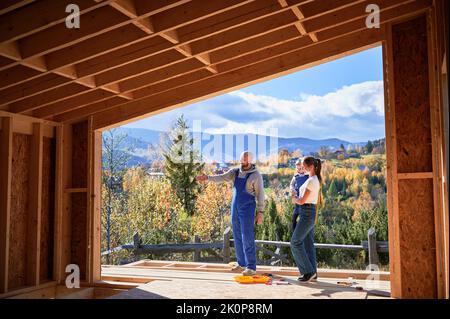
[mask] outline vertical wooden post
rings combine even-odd
[[[135,251],[139,249],[141,244],[141,242],[140,237],[138,233],[135,233],[133,236],[133,243],[134,249]]]
[[[377,250],[376,236],[376,232],[374,228],[370,228],[368,231],[368,243],[369,263],[369,267],[371,271],[373,271],[377,270],[377,269],[379,262]]]
[[[392,35],[392,25],[387,23],[384,27],[385,40],[383,43],[383,67],[385,106],[386,145],[387,193],[388,219],[389,255],[390,278],[391,288],[391,296],[400,296],[401,287],[400,264],[401,262],[396,243],[399,243],[399,232],[395,229],[398,224],[398,193],[397,160],[395,112],[395,92],[393,68]]]
[[[445,146],[443,126],[442,97],[443,93],[441,85],[441,70],[442,52],[439,50],[441,46],[439,35],[443,36],[439,28],[438,18],[437,10],[443,10],[443,2],[437,0],[434,6],[428,13],[428,24],[427,28],[428,38],[429,74],[430,98],[430,111],[432,138],[433,166],[433,187],[435,215],[434,213],[435,225],[436,257],[437,285],[437,290],[438,298],[445,298],[448,294],[448,278],[446,278],[446,269],[448,266],[448,259],[446,243],[446,237],[448,234],[448,226],[445,221],[445,216],[449,214],[443,204],[444,200],[443,198],[444,194],[442,186],[446,183],[443,176],[445,156]]]
[[[430,76],[433,72],[433,68],[430,64],[430,49],[429,14],[422,14],[395,24],[386,24],[385,29],[386,39],[384,53],[386,107],[387,183],[388,188],[389,232],[389,244],[391,279],[391,296],[402,298],[434,298],[439,296],[439,262],[436,250],[442,249],[436,239],[436,214],[440,214],[440,207],[436,203],[436,189],[435,185],[437,181],[434,148],[438,146],[433,135],[433,83],[430,83]]]
[[[62,255],[63,233],[62,225],[63,217],[63,198],[64,194],[63,189],[63,126],[56,126],[56,140],[55,178],[55,207],[54,230],[54,256],[53,279],[58,282],[62,282]]]
[[[59,264],[60,282],[64,281],[66,266],[71,263],[71,194],[66,192],[66,189],[70,188],[72,184],[72,125],[68,124],[62,126],[61,131],[62,135],[61,140],[61,151],[62,155],[60,164],[61,174],[62,209],[60,217],[61,231],[61,235],[59,239],[61,241],[60,248],[60,259]]]
[[[195,250],[193,253],[193,261],[195,262],[199,262],[201,257],[201,252],[199,250]],[[199,236],[197,235],[195,235],[194,238],[194,243],[200,243],[201,241]]]
[[[12,156],[12,131],[13,119],[9,117],[1,118],[0,145],[0,152],[3,156],[0,156],[0,293],[5,293],[8,289],[8,276],[9,254],[10,215],[11,197],[11,178]]]
[[[43,127],[42,123],[33,123],[33,133],[31,147],[31,152],[29,190],[29,213],[27,229],[28,234],[27,239],[28,241],[27,246],[28,250],[27,259],[27,284],[33,286],[39,284],[40,266],[40,254],[41,222],[42,184],[43,145]]]
[[[89,120],[88,145],[88,172],[89,176],[88,181],[88,219],[89,223],[88,228],[88,281],[91,283],[101,280],[101,184],[102,162],[102,133],[93,129],[92,116]]]
[[[230,249],[230,237],[231,231],[230,227],[227,227],[224,232],[223,237],[223,262],[225,263],[229,263],[230,261],[230,254],[231,256]]]

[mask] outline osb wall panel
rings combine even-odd
[[[394,74],[395,96],[395,109],[398,159],[398,173],[423,172],[432,171],[431,132],[428,67],[427,34],[427,23],[425,15],[421,17],[393,26],[392,33],[393,41]]]
[[[88,135],[88,131],[87,120],[73,125],[73,137],[72,152],[72,188],[83,188],[87,187],[87,163],[88,141],[87,137]]]
[[[80,269],[80,279],[86,279],[87,249],[87,193],[72,193],[72,200],[71,223],[72,227],[71,232],[71,262],[78,265]]]
[[[11,207],[9,253],[9,264],[8,287],[10,289],[21,287],[26,285],[27,260],[27,224],[29,212],[29,182],[31,147],[31,136],[17,133],[13,133],[12,175],[11,188]]]
[[[40,278],[41,282],[52,279],[53,272],[54,240],[54,227],[55,205],[55,198],[54,194],[55,190],[55,148],[56,144],[54,139],[44,137],[43,144],[43,157],[42,180],[42,198],[41,221],[41,231],[40,254]]]
[[[437,280],[436,275],[436,251],[434,225],[433,188],[433,183],[432,179],[413,179],[409,180],[399,180],[398,186],[399,212],[399,240],[401,256],[400,255],[403,298],[433,298],[437,296],[436,284]]]

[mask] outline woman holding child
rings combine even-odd
[[[309,282],[317,279],[317,273],[316,254],[314,244],[314,227],[317,210],[317,204],[320,192],[321,176],[321,164],[320,160],[313,157],[305,157],[302,162],[304,170],[309,176],[307,180],[302,184],[299,190],[299,195],[294,195],[292,201],[296,204],[300,206],[299,220],[295,227],[291,240],[291,249],[294,259],[299,271],[302,275],[297,279],[301,282]]]

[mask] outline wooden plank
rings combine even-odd
[[[38,286],[27,287],[25,288],[19,289],[2,294],[0,294],[0,299],[9,298],[24,298],[28,297],[33,298],[50,298],[55,295],[57,283],[54,281],[50,281],[52,282],[43,283]]]
[[[33,124],[34,135],[33,133],[31,144],[31,165],[29,181],[29,213],[27,230],[28,234],[27,238],[28,242],[27,247],[27,284],[31,286],[35,286],[39,285],[40,273],[41,228],[42,200],[42,176],[43,154],[43,126],[41,123]]]
[[[61,242],[60,273],[60,282],[63,283],[65,276],[65,269],[67,265],[72,263],[71,255],[72,237],[71,239],[72,215],[72,198],[71,194],[62,193],[64,189],[72,187],[72,154],[73,134],[72,125],[64,125],[62,131],[62,144],[61,142],[62,153],[61,174],[62,184],[59,191],[63,197],[62,204],[61,223],[61,234],[62,238]]]
[[[14,86],[7,89],[2,89],[0,92],[0,105],[6,105],[13,102],[20,100],[26,97],[30,97],[41,93],[64,85],[68,83],[70,79],[52,73],[50,74],[46,74],[32,80],[23,82],[21,86]]]
[[[88,191],[88,189],[86,188],[68,188],[63,191],[66,193],[84,193]]]
[[[146,53],[142,50],[147,50],[150,48],[154,50],[152,46],[143,46],[143,49],[139,49],[130,44],[133,43],[131,35],[125,35],[122,30],[122,34],[115,36],[111,34],[110,38],[115,39],[120,39],[127,38],[128,42],[124,42],[129,45],[123,49],[130,51],[128,53],[116,51],[115,49],[114,53],[118,52],[116,56],[110,56],[106,52],[109,50],[99,50],[97,49],[101,46],[101,42],[106,36],[100,39],[96,39],[96,41],[92,41],[92,48],[95,49],[102,53],[108,59],[116,64],[118,59],[118,58],[122,59],[126,56],[126,61],[131,62],[133,61],[129,55],[131,54],[136,55],[138,54],[141,55]],[[84,54],[87,50],[85,49],[80,49],[79,45],[75,48],[68,48],[66,53],[63,53],[57,57],[53,57],[47,56],[46,58],[49,69],[53,69],[61,66],[65,64],[60,64],[60,62],[65,60],[68,57],[72,57],[79,52]],[[254,14],[259,13],[264,15],[262,16],[267,16],[269,14],[273,14],[276,12],[254,12],[252,17],[247,17],[242,15],[242,12],[237,18],[239,23],[241,24],[249,22],[248,18],[254,20],[257,18],[261,18]],[[211,27],[217,28],[218,24],[219,25],[224,28],[224,24],[219,24],[213,18],[209,23],[212,25],[208,29],[208,33],[215,33],[211,31]],[[229,20],[229,18],[224,20],[228,27],[232,26],[236,27],[236,19]],[[101,65],[96,56],[94,63],[89,63],[94,66],[98,67]],[[293,4],[301,3],[306,1],[294,0]],[[59,62],[59,66],[57,66],[52,62]],[[203,27],[198,30],[205,30],[205,28]],[[108,45],[110,45],[112,41],[108,41]],[[258,4],[264,2],[258,1]],[[236,10],[241,8],[239,7],[234,9]],[[163,43],[167,45],[167,42],[163,42]],[[215,70],[212,66],[213,70],[215,73]],[[143,39],[145,42],[145,36]],[[151,37],[149,40],[153,40]],[[159,51],[153,51],[155,53]],[[21,82],[16,82],[17,84]],[[243,6],[244,9],[246,6]],[[223,12],[227,13],[228,11]],[[31,78],[28,78],[29,81]]]
[[[449,261],[446,255],[445,239],[446,235],[445,220],[445,210],[442,206],[443,165],[444,160],[441,149],[444,143],[443,136],[441,106],[440,77],[441,77],[440,66],[441,57],[438,51],[439,46],[438,39],[438,29],[436,13],[438,9],[435,5],[428,13],[427,18],[428,22],[427,29],[429,66],[428,67],[429,72],[430,106],[431,134],[432,143],[433,173],[434,214],[436,252],[436,266],[437,288],[437,294],[438,298],[445,298],[448,291],[448,287],[449,283],[446,279],[445,268]]]
[[[89,222],[88,215],[88,202],[87,193],[71,193],[70,221],[70,262],[79,266],[80,272],[80,280],[88,280],[88,233]],[[72,156],[70,160],[72,179],[72,188],[86,188],[88,184],[88,121],[83,121],[72,125],[72,139],[71,152]]]
[[[0,42],[16,40],[38,32],[58,24],[63,24],[67,16],[66,9],[67,5],[72,4],[71,0],[60,0],[56,2],[52,0],[40,0],[18,10],[13,11],[3,15],[0,25]],[[80,0],[76,3],[80,9],[80,14],[86,13],[94,9],[107,5],[108,1],[96,2],[89,0]],[[30,3],[33,1],[25,1]]]
[[[392,44],[393,66],[395,93],[395,114],[397,163],[398,173],[421,172],[428,172],[433,167],[431,143],[430,95],[429,86],[417,85],[419,83],[429,83],[429,68],[427,22],[427,15],[422,15],[394,25],[392,29]],[[394,274],[401,277],[400,291],[396,291],[402,298],[435,298],[437,294],[436,252],[434,248],[436,244],[434,219],[435,217],[433,179],[424,179],[420,180],[398,180],[398,225],[394,225],[394,231],[399,231],[398,242],[394,243],[400,257],[399,273]],[[426,263],[417,263],[416,260],[426,260]],[[421,277],[426,272],[427,280]],[[422,192],[418,189],[427,189],[427,192]],[[410,124],[416,119],[415,125]]]
[[[400,257],[398,244],[399,240],[398,217],[398,179],[396,139],[395,102],[394,68],[393,67],[393,50],[392,25],[389,24],[384,27],[385,39],[383,46],[383,66],[385,86],[385,114],[386,136],[386,152],[387,174],[387,185],[388,223],[389,251],[390,263],[391,283],[391,293],[394,298],[401,295]]]
[[[18,289],[28,285],[28,267],[27,260],[28,246],[30,243],[29,237],[33,231],[28,232],[28,221],[30,217],[30,190],[29,186],[30,182],[31,168],[32,159],[31,152],[32,136],[18,133],[13,133],[13,147],[11,173],[13,177],[11,180],[11,210],[10,225],[9,248],[9,264],[8,289]]]
[[[11,11],[15,10],[28,4],[33,2],[35,0],[5,0],[0,3],[0,15],[3,15]]]
[[[13,119],[10,117],[0,117],[2,124],[2,128],[0,132],[0,147],[2,155],[0,158],[0,293],[6,293],[8,290],[9,245],[10,227],[11,190],[12,145],[12,133]]]
[[[225,60],[217,66],[218,71],[222,72],[241,67],[261,59],[267,59],[273,56],[298,49],[300,47],[305,47],[314,43],[307,38],[303,38],[284,41],[283,37],[275,38],[271,43],[264,44],[262,41],[266,40],[266,36],[261,36],[217,51],[224,51],[220,53]],[[161,92],[170,88],[176,89],[180,84],[175,85],[171,82],[182,83],[180,80],[186,78],[185,83],[192,83],[196,80],[194,75],[200,74],[201,70],[194,70],[181,75],[174,75],[173,81],[169,79],[150,84],[146,82],[146,86],[138,89],[134,88],[133,94],[135,98],[153,95],[159,93],[155,86],[160,87],[159,83],[167,81],[167,89],[160,89]],[[398,14],[406,15],[423,8],[427,5],[428,1],[422,1],[418,7],[415,3],[393,8],[385,12],[382,17],[381,23],[385,23],[391,19],[396,18]],[[345,24],[338,27],[339,31],[337,34],[333,29],[325,30],[326,34],[320,34],[321,40],[332,39],[350,32],[356,32],[355,29],[360,30],[366,30],[365,22],[357,19],[356,24]],[[143,82],[148,81],[149,78],[160,78],[158,77],[143,76],[140,81],[136,81],[136,85],[141,86]],[[95,107],[85,106],[89,109],[100,111],[106,108],[106,104],[103,106]],[[256,54],[250,52],[260,50],[259,45],[263,46],[268,45],[268,50],[259,52]],[[235,58],[242,56],[242,59],[233,59],[233,54],[237,54]],[[79,113],[91,114],[84,109]],[[210,57],[214,57],[215,52],[213,50]],[[207,72],[206,75],[199,78],[211,76]],[[188,78],[191,73],[193,78]],[[77,112],[71,112],[79,116]],[[66,115],[61,118],[69,118]],[[127,89],[133,90],[131,86]],[[135,79],[130,79],[131,83]],[[283,32],[284,36],[288,33]],[[222,61],[213,61],[217,63]],[[269,40],[270,33],[267,37]],[[281,43],[275,42],[280,40]]]
[[[71,96],[75,96],[78,94],[83,94],[86,90],[86,86],[75,83],[69,83],[62,86],[58,87],[46,92],[45,94],[40,94],[23,99],[19,102],[9,103],[9,111],[15,113],[19,113],[29,111],[34,109],[38,107],[41,107],[66,99]]]
[[[381,39],[381,34],[370,29],[356,34],[343,37],[339,39],[317,44],[314,48],[308,48],[292,52],[283,56],[277,57],[242,68],[237,71],[217,75],[217,81],[200,81],[177,90],[176,96],[169,92],[120,105],[109,110],[98,114],[95,118],[95,128],[104,128],[113,124],[117,125],[131,119],[139,117],[152,112],[160,112],[164,109],[172,108],[211,96],[216,95],[258,82],[266,80],[310,66],[355,52],[377,44]]]
[[[62,252],[62,244],[65,243],[63,236],[63,206],[64,202],[63,193],[63,177],[64,149],[63,145],[64,131],[63,126],[58,126],[56,129],[56,143],[55,166],[55,207],[54,230],[54,250],[53,273],[53,279],[57,282],[62,282],[62,263],[63,259]]]
[[[88,274],[87,279],[89,283],[93,283],[97,281],[101,280],[101,196],[101,177],[102,161],[101,157],[102,151],[102,136],[101,132],[92,129],[92,117],[88,121],[88,160],[88,185],[87,189],[88,203],[88,213],[87,217],[88,223],[87,239],[88,245],[87,259],[88,267]]]
[[[399,180],[402,179],[417,179],[432,178],[434,177],[434,173],[432,172],[421,172],[417,173],[398,173],[397,177]]]

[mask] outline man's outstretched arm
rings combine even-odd
[[[235,174],[233,169],[230,169],[230,170],[223,174],[215,175],[209,175],[203,174],[195,178],[199,181],[207,181],[205,180],[211,181],[217,183],[230,182],[234,180]]]

